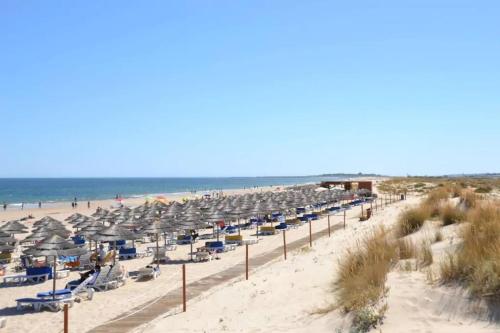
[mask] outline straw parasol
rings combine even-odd
[[[39,243],[25,251],[23,251],[27,254],[37,256],[54,256],[53,271],[53,299],[55,299],[56,281],[56,263],[57,257],[61,255],[66,256],[79,256],[84,254],[88,251],[80,247],[77,247],[74,243],[67,240],[57,235],[53,235],[44,239]]]

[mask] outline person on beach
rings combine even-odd
[[[38,208],[41,208],[42,206],[42,204],[40,200],[38,203]]]
[[[103,262],[107,254],[106,250],[105,249],[103,244],[100,244],[99,248],[98,253],[97,261],[101,263],[102,262]]]
[[[89,200],[87,204],[88,208],[89,210],[90,208],[90,202]]]
[[[3,206],[4,211],[6,211],[7,207],[7,202],[6,204],[4,201]]]
[[[22,202],[21,205],[21,210],[25,209],[24,208],[24,202]]]
[[[74,210],[75,207],[75,203],[73,202],[72,201],[71,205]]]

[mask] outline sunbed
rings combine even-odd
[[[166,262],[170,259],[169,258],[166,254],[166,249],[163,247],[162,247],[157,250],[155,247],[153,250],[153,262],[158,262],[156,261],[162,262]]]
[[[226,235],[225,238],[225,243],[227,244],[231,244],[242,245],[243,237],[242,235]]]
[[[144,279],[149,278],[156,279],[161,273],[160,268],[155,266],[147,266],[143,268],[141,268],[138,272],[137,280]]]
[[[179,235],[177,238],[177,245],[182,245],[195,243],[196,242],[191,235]]]
[[[210,252],[206,251],[200,251],[195,253],[194,261],[200,262],[203,261],[209,261],[212,259],[212,255]]]
[[[12,283],[15,284],[32,283],[36,283],[43,282],[47,280],[52,276],[51,272],[46,270],[35,271],[31,271],[28,269],[26,274],[20,275],[12,275],[3,277],[3,283],[8,284]],[[50,270],[50,267],[46,267],[49,269]]]
[[[121,260],[128,259],[132,259],[137,257],[137,250],[134,246],[134,248],[127,248],[123,247],[119,249],[119,259]]]
[[[45,292],[41,292],[37,294],[37,297],[42,299],[53,298],[54,293],[56,298],[68,298],[73,297],[83,292],[87,292],[87,297],[90,301],[93,297],[94,289],[91,287],[95,282],[100,272],[96,272],[91,275],[86,279],[74,288],[69,288],[56,290],[55,293],[53,291]]]
[[[260,233],[260,235],[275,235],[278,231],[278,230],[271,226],[262,226],[259,231]]]
[[[36,311],[40,311],[44,307],[45,307],[52,311],[59,311],[62,305],[67,304],[71,307],[74,303],[74,298],[71,297],[67,298],[54,299],[32,298],[22,298],[16,300],[17,304],[17,310],[21,310],[25,306],[32,307]]]

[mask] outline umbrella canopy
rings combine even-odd
[[[0,244],[0,250],[1,252],[6,251],[13,251],[15,248],[15,246],[6,244]]]
[[[106,242],[111,242],[121,240],[133,240],[141,238],[141,235],[135,233],[116,224],[110,226],[100,230],[95,234],[90,236],[90,238],[97,241]]]
[[[33,223],[33,226],[36,226],[45,225],[49,223],[57,223],[62,224],[60,221],[54,218],[49,216],[46,216],[41,219]]]
[[[9,234],[5,232],[1,231],[0,232],[0,244],[4,244],[15,243],[16,241],[16,239]]]
[[[27,254],[37,256],[54,256],[54,263],[53,267],[54,271],[53,276],[53,299],[55,299],[56,275],[56,260],[58,256],[79,256],[84,254],[88,252],[84,248],[78,247],[73,243],[57,235],[53,235],[44,239],[40,242],[34,246],[23,252]]]
[[[27,254],[38,256],[77,256],[85,254],[87,252],[84,248],[78,247],[72,242],[65,239],[58,235],[52,235],[45,238],[40,242],[34,246],[24,251]]]
[[[27,227],[17,221],[13,220],[8,222],[1,227],[0,226],[0,231],[2,231],[9,234],[16,234],[27,233]]]

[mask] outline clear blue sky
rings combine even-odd
[[[145,1],[0,1],[0,177],[34,176],[222,176],[299,175],[338,172],[373,172],[399,175],[488,172],[500,171],[500,1],[399,1]]]

